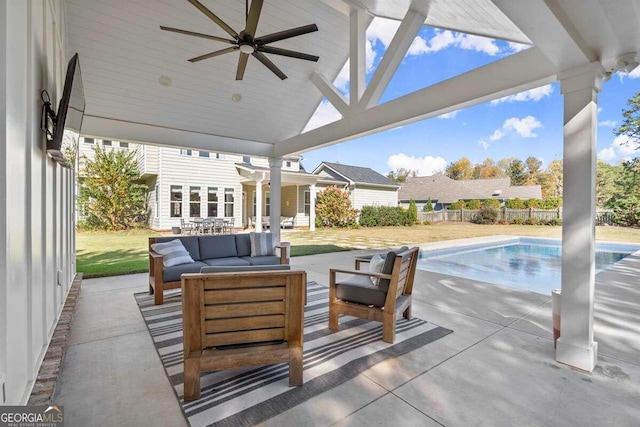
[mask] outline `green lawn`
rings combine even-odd
[[[409,227],[392,227],[364,228],[348,230],[336,229],[324,229],[313,232],[290,232],[282,234],[282,240],[291,242],[291,253],[292,257],[358,249],[394,247],[409,244],[417,244],[436,241],[492,235],[512,235],[555,238],[561,238],[562,227],[515,225],[482,225],[467,223],[440,223],[432,225],[420,225]],[[113,233],[101,232],[77,232],[77,270],[84,273],[85,278],[144,272],[148,271],[148,237],[158,236],[161,234],[148,231],[138,231]],[[640,229],[613,227],[597,227],[596,238],[601,241],[640,243]]]

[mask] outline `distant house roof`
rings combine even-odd
[[[366,167],[353,166],[336,163],[322,162],[312,173],[336,180],[359,184],[379,185],[382,186],[399,187],[399,185],[373,170]]]
[[[418,201],[425,201],[429,199],[442,203],[451,203],[461,200],[486,199],[492,198],[501,199],[519,198],[524,199],[541,198],[541,189],[540,185],[526,186],[510,186],[510,178],[502,178],[471,180],[454,180],[441,173],[430,176],[416,177],[409,177],[406,182],[402,184],[398,194],[399,201],[407,201],[411,199]]]

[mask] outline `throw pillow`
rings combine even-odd
[[[275,242],[271,233],[260,233],[250,232],[251,253],[251,257],[262,256],[271,256],[275,255]]]
[[[164,267],[169,267],[181,264],[192,263],[194,262],[189,253],[179,239],[175,239],[167,242],[159,243],[155,243],[151,245],[152,250],[163,256],[163,263]]]
[[[380,255],[374,255],[371,259],[369,263],[369,273],[381,273],[386,260]],[[371,280],[374,286],[378,286],[379,278],[375,277],[370,277]]]

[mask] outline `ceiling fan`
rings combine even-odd
[[[236,73],[236,79],[242,81],[250,54],[283,80],[288,77],[263,53],[273,54],[317,62],[320,57],[267,45],[271,43],[317,31],[318,27],[314,24],[294,28],[258,37],[255,36],[256,31],[263,3],[263,0],[252,0],[250,8],[247,0],[245,4],[246,8],[246,20],[245,29],[239,33],[234,30],[221,19],[197,0],[187,0],[194,6],[230,35],[234,39],[228,39],[211,35],[163,26],[159,26],[163,30],[208,39],[232,45],[233,46],[189,59],[190,62],[196,62],[240,50],[240,55]]]

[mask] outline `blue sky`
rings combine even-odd
[[[303,154],[303,164],[309,172],[323,161],[369,167],[383,174],[402,167],[427,175],[443,170],[446,165],[464,156],[478,164],[489,157],[496,161],[508,157],[524,159],[532,155],[542,160],[545,168],[551,160],[562,158],[563,122],[562,110],[563,106],[559,84],[555,83],[505,98],[448,114]],[[475,36],[423,27],[381,99],[382,103],[494,61],[521,50],[527,46]],[[599,96],[598,157],[612,164],[639,155],[635,144],[626,145],[627,138],[614,136],[613,129],[620,124],[627,100],[640,90],[640,66],[629,74],[615,74],[604,84]],[[399,22],[375,18],[367,32],[367,80],[371,77],[398,27]],[[338,119],[340,115],[325,99],[309,124],[307,130]],[[334,83],[348,98],[348,63]]]

